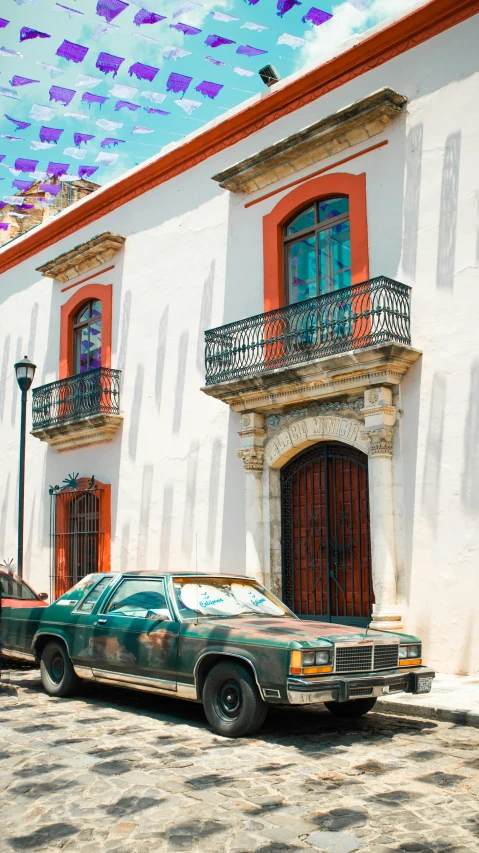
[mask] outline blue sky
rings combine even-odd
[[[1,199],[19,191],[11,181],[44,176],[50,162],[68,164],[67,176],[77,177],[79,167],[97,167],[91,179],[102,185],[264,89],[257,72],[264,64],[272,63],[283,78],[335,52],[347,39],[419,4],[416,0],[301,0],[204,0],[203,4],[181,0],[2,0],[0,7],[0,113]],[[101,52],[123,59],[116,76],[96,67]],[[193,79],[184,94],[166,90],[171,72]],[[158,70],[153,80],[139,79],[129,69],[137,62]],[[13,173],[17,158],[39,160],[35,173]],[[78,63],[56,53],[71,52],[65,41],[89,49]],[[74,93],[68,106],[52,98],[52,85]],[[56,144],[41,141],[42,127],[62,131]],[[213,99],[205,96],[201,82],[217,83],[222,87]],[[218,36],[234,42],[216,46],[204,44],[208,36]],[[84,92],[107,99],[103,104],[83,102]],[[319,25],[314,25],[319,16],[311,8],[332,16]],[[147,13],[164,16],[164,20],[147,23],[134,23],[151,18]],[[244,53],[245,46],[267,52],[253,56]],[[94,137],[87,141],[75,142],[75,132]],[[22,129],[5,116],[31,125]],[[18,78],[38,81],[18,86]],[[32,31],[44,34],[31,39]],[[106,143],[109,138],[122,141]],[[201,32],[183,32],[191,28]]]

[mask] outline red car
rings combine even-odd
[[[43,606],[47,606],[46,601],[48,594],[44,593],[37,594],[25,581],[16,575],[5,570],[0,570],[0,593],[1,605],[16,608]]]

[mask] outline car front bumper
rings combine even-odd
[[[287,687],[287,695],[289,704],[309,704],[329,702],[343,702],[353,699],[377,697],[404,692],[408,693],[429,692],[425,690],[419,690],[419,679],[432,679],[436,676],[434,670],[424,666],[419,666],[414,668],[389,671],[383,674],[359,675],[342,675],[316,680],[294,677],[288,678]]]

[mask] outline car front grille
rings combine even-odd
[[[391,669],[398,667],[398,654],[399,648],[398,644],[380,644],[372,645],[340,646],[336,647],[336,661],[335,672],[354,672]]]
[[[399,647],[397,643],[393,645],[378,645],[374,646],[374,655],[373,670],[397,668],[398,666],[398,655]]]
[[[336,671],[341,672],[371,671],[372,667],[373,645],[368,646],[354,646],[342,647],[340,646],[336,648]]]

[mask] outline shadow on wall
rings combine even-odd
[[[208,498],[207,548],[207,553],[210,558],[213,556],[215,544],[217,524],[219,497],[219,481],[221,468],[222,452],[222,442],[220,438],[216,438],[213,442],[210,467],[210,476]]]
[[[122,312],[121,327],[119,335],[119,340],[117,364],[117,368],[122,372],[121,377],[122,386],[123,385],[128,343],[131,314],[131,302],[132,300],[131,291],[127,291],[124,297],[122,307]]]
[[[464,433],[464,465],[462,479],[461,498],[464,509],[471,515],[477,515],[479,511],[479,385],[479,359],[476,359],[472,366],[468,409]]]
[[[160,556],[159,569],[162,571],[168,571],[169,567],[169,561],[171,538],[173,503],[173,485],[167,482],[164,487],[163,498],[163,504],[161,524],[160,543]]]
[[[222,537],[219,570],[223,572],[236,572],[240,574],[248,574],[248,568],[245,564],[246,552],[245,519],[245,474],[242,462],[237,458],[238,441],[238,431],[240,424],[239,415],[230,411],[228,422],[228,432],[226,452],[222,526]]]
[[[150,529],[150,516],[154,469],[152,465],[145,465],[143,469],[139,526],[138,542],[137,565],[137,569],[147,569],[147,564],[148,541]]]
[[[423,147],[423,124],[418,124],[408,132],[406,147],[406,169],[403,218],[403,244],[404,248],[402,264],[405,272],[413,281],[416,273],[419,213],[422,165]]]
[[[422,502],[424,512],[432,531],[437,528],[440,491],[441,465],[442,459],[444,426],[446,399],[446,379],[444,375],[436,373],[433,378],[428,430],[424,468]]]
[[[128,447],[129,455],[132,460],[136,458],[142,399],[143,394],[144,374],[144,365],[138,364],[136,373],[133,397],[132,406],[130,412],[130,425],[128,437]]]
[[[5,553],[6,529],[10,487],[10,473],[8,473],[4,486],[4,490],[1,509],[0,520],[0,558],[2,560],[8,556]]]
[[[176,377],[176,381],[175,398],[173,416],[173,423],[172,427],[173,433],[179,433],[181,425],[183,401],[184,397],[184,391],[189,335],[188,331],[184,331],[180,336],[178,347],[178,365]]]
[[[437,288],[451,290],[454,286],[454,276],[456,241],[458,206],[459,174],[461,150],[461,132],[457,131],[447,137],[444,154],[440,207],[437,268]]]
[[[215,269],[216,263],[213,258],[210,265],[210,269],[204,283],[198,331],[197,356],[197,367],[203,381],[204,373],[204,332],[211,327],[212,317],[213,294],[215,277]]]
[[[186,488],[182,529],[182,550],[188,560],[191,560],[193,547],[197,484],[199,453],[199,445],[197,441],[192,441],[190,445],[187,459]]]
[[[166,353],[168,326],[169,307],[167,304],[160,319],[158,335],[157,356],[155,376],[155,397],[158,413],[160,412],[162,396],[164,371],[166,358]]]
[[[464,633],[464,638],[462,646],[462,651],[459,657],[455,674],[460,675],[468,675],[471,671],[471,655],[474,645],[474,616],[473,612],[470,612],[467,621],[467,626]]]

